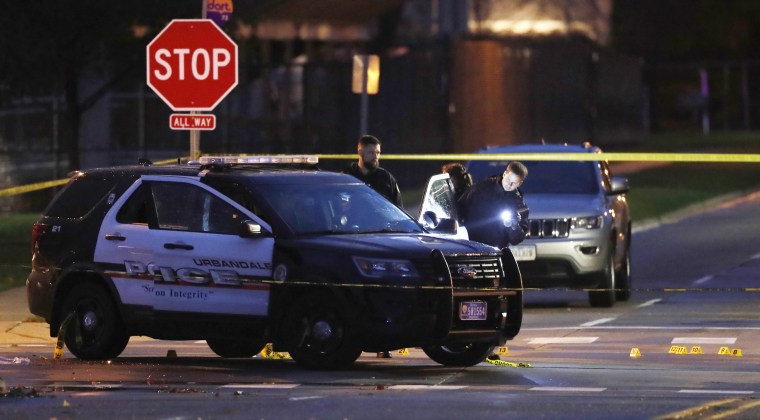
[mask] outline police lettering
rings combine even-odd
[[[242,284],[237,272],[230,270],[218,270],[212,269],[207,271],[197,268],[190,267],[174,269],[170,267],[162,267],[152,263],[146,264],[136,261],[124,261],[126,272],[130,275],[141,275],[148,274],[154,277],[155,282],[170,283],[175,283],[180,282],[197,285],[203,285],[211,283],[222,286],[241,286]]]

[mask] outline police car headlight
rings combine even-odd
[[[361,274],[367,277],[372,277],[376,278],[385,277],[418,277],[419,275],[411,261],[406,260],[384,259],[360,257],[354,257],[353,259],[357,267]]]
[[[571,219],[571,229],[600,229],[603,225],[603,216],[599,215],[601,216],[578,217]]]

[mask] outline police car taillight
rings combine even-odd
[[[34,253],[38,240],[47,230],[49,225],[41,224],[34,224],[32,231],[32,239],[31,244],[32,248],[31,250],[33,255]]]
[[[318,164],[318,156],[314,155],[258,155],[256,156],[204,156],[199,159],[199,165],[222,164]]]

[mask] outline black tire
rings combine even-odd
[[[225,358],[249,358],[260,352],[266,344],[263,340],[259,339],[247,340],[241,340],[217,338],[208,338],[206,341],[210,349],[219,356]]]
[[[597,286],[598,290],[588,292],[590,305],[593,307],[611,307],[615,302],[616,273],[614,265],[614,249],[611,249],[607,257],[607,262],[604,269],[599,275],[599,281]]]
[[[617,301],[625,302],[629,300],[631,295],[631,285],[630,262],[630,248],[627,248],[623,260],[621,267],[617,271],[615,280],[617,288],[615,297]]]
[[[300,366],[312,369],[337,369],[347,367],[354,363],[361,353],[361,348],[357,346],[355,338],[355,328],[349,311],[335,298],[327,293],[311,293],[300,297],[292,304],[284,318],[281,330],[281,334],[287,350],[291,356]]]
[[[67,347],[72,354],[78,358],[85,360],[103,360],[117,357],[125,348],[129,340],[117,311],[111,298],[102,287],[90,282],[86,282],[73,287],[66,297],[63,305],[60,320],[65,320],[68,315],[74,313],[74,318],[65,331],[64,341]]]
[[[467,367],[476,365],[486,359],[492,352],[495,346],[489,343],[472,343],[468,344],[458,344],[442,346],[432,346],[424,347],[423,350],[428,357],[434,361],[445,366],[460,367]]]

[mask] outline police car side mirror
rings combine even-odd
[[[458,230],[458,222],[456,219],[444,218],[440,218],[438,223],[434,230],[436,232],[443,233],[456,234]]]
[[[438,226],[439,222],[437,215],[432,211],[427,211],[423,214],[422,218],[422,222],[424,227],[430,229],[434,229]]]
[[[268,234],[260,225],[255,222],[251,220],[246,220],[241,222],[239,230],[239,236],[245,238],[255,238],[268,236]]]

